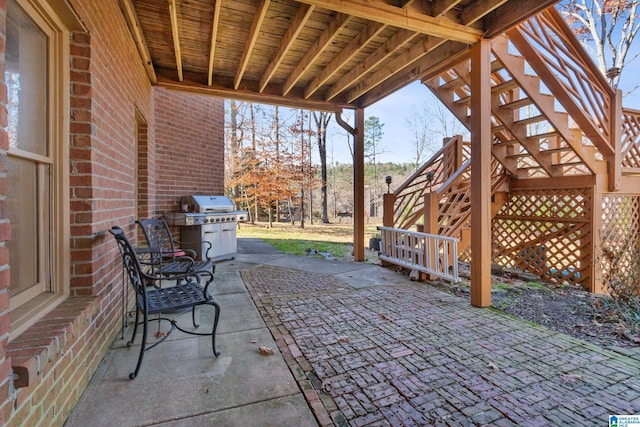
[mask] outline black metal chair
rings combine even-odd
[[[148,263],[152,266],[154,274],[163,275],[173,275],[177,273],[183,274],[190,271],[199,273],[208,277],[207,286],[212,282],[215,269],[215,264],[206,256],[202,261],[195,261],[195,251],[183,248],[176,249],[175,244],[176,240],[172,236],[170,229],[164,218],[154,219],[149,218],[136,221],[141,227],[147,243],[149,254],[153,255]],[[211,242],[204,241],[197,243],[208,245],[206,253],[208,254],[211,247]]]
[[[123,264],[135,293],[136,303],[136,317],[131,340],[128,345],[133,344],[139,323],[143,325],[142,341],[138,361],[134,372],[128,374],[131,380],[135,379],[139,372],[145,352],[153,348],[165,340],[174,329],[193,335],[206,336],[211,336],[213,353],[217,357],[221,354],[216,349],[215,338],[220,312],[220,308],[208,292],[209,281],[204,287],[200,284],[200,273],[191,271],[171,275],[165,272],[161,275],[153,274],[144,271],[136,250],[129,241],[120,227],[114,226],[110,231],[116,240],[122,257]],[[214,307],[214,319],[211,333],[202,333],[184,329],[178,325],[175,316],[191,311],[194,328],[198,329],[195,319],[195,308],[201,305],[208,305]],[[147,340],[149,321],[164,321],[171,323],[170,330],[149,346]],[[164,317],[164,315],[175,315],[174,318]],[[158,284],[170,284],[163,288]],[[140,313],[144,317],[140,321]],[[158,314],[155,318],[149,316]]]

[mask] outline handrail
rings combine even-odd
[[[394,225],[399,228],[407,229],[416,223],[423,214],[424,200],[424,195],[433,189],[439,188],[456,170],[456,156],[461,155],[460,162],[470,158],[470,148],[462,140],[461,136],[456,136],[448,139],[440,150],[426,162],[408,179],[397,188],[393,193],[396,197],[396,202],[394,206]],[[461,153],[458,151],[461,144]]]

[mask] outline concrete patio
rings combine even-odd
[[[223,355],[213,358],[209,340],[175,332],[168,340],[146,355],[139,377],[132,382],[127,377],[137,358],[137,347],[127,348],[123,340],[116,340],[68,420],[66,426],[210,425],[247,426],[380,425],[563,425],[607,426],[609,414],[640,414],[640,350],[604,349],[491,310],[472,308],[469,303],[381,267],[284,255],[258,240],[240,238],[238,258],[217,264],[215,295],[222,308],[217,344]],[[259,354],[258,345],[276,349],[273,356]],[[201,321],[206,323],[206,309],[200,311]]]

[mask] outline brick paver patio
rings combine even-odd
[[[640,363],[632,358],[488,309],[472,308],[468,302],[420,283],[371,287],[357,290],[328,274],[319,274],[263,265],[242,272],[242,278],[321,425],[371,426],[376,425],[454,425],[607,426],[609,414],[640,414]]]

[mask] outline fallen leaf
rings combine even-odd
[[[169,335],[169,332],[167,331],[160,331],[156,333],[156,338],[160,338],[165,337]]]
[[[380,317],[384,320],[388,320],[388,319],[384,314],[380,314]]]
[[[564,384],[571,383],[575,383],[579,380],[583,380],[585,378],[581,375],[577,374],[565,374],[560,376],[561,382]]]
[[[495,371],[499,371],[499,370],[498,366],[493,363],[494,362],[489,362],[488,365],[488,367],[492,368]]]
[[[272,348],[264,346],[259,346],[258,348],[258,352],[263,355],[269,356],[271,355],[275,355],[275,350]]]

